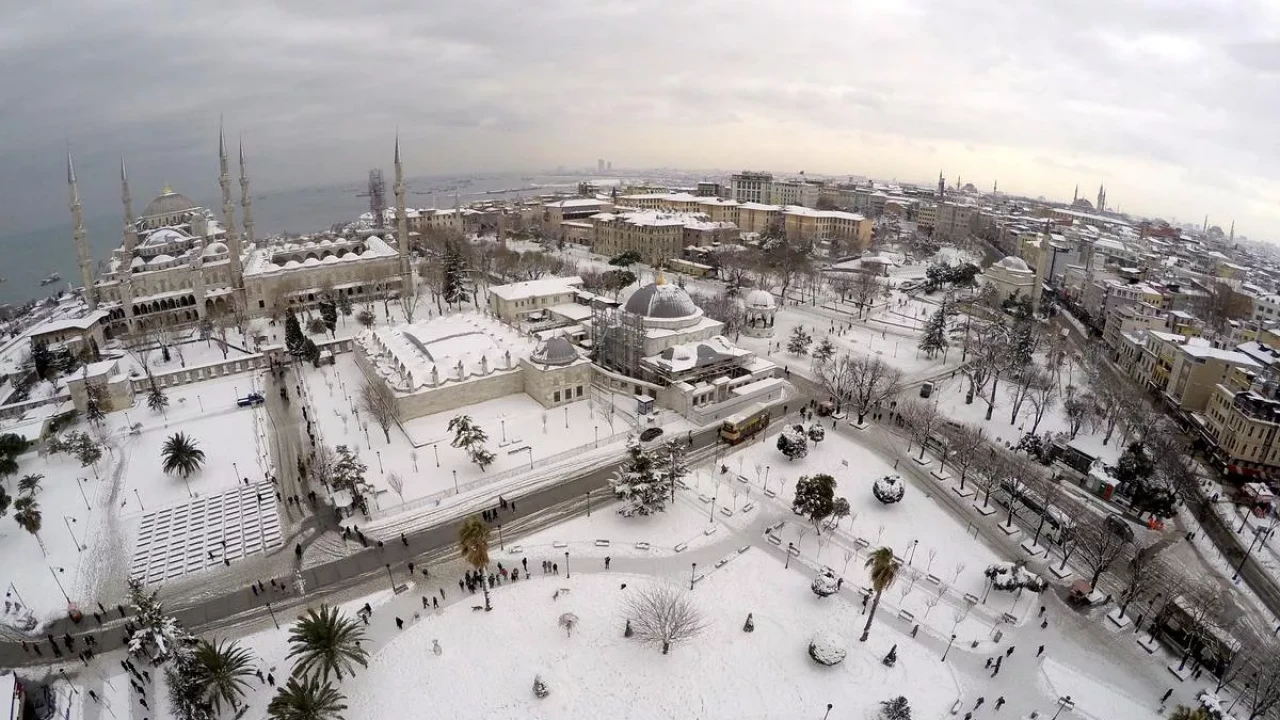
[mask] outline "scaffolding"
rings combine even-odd
[[[374,226],[379,229],[385,229],[385,185],[381,169],[371,169],[368,176],[368,184],[366,192],[357,194],[358,197],[367,197],[369,201],[369,209]]]
[[[642,317],[604,303],[592,302],[591,338],[594,361],[605,368],[633,378],[642,378],[641,359],[643,355],[645,334]]]

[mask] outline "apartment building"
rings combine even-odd
[[[980,211],[977,206],[966,205],[944,202],[938,204],[935,209],[934,237],[944,241],[953,242],[966,240],[976,226],[977,219]],[[874,195],[873,199],[873,213],[877,214],[883,211],[884,201],[888,201],[888,196],[884,195],[878,211],[874,208]]]
[[[769,204],[792,206],[816,207],[820,193],[820,184],[802,181],[775,181],[770,185]]]
[[[916,217],[916,221],[917,227],[923,230],[930,230],[934,229],[936,225],[937,207],[934,203],[922,202],[917,206]]]
[[[1165,400],[1176,410],[1187,413],[1203,412],[1217,385],[1224,382],[1233,368],[1239,368],[1255,373],[1262,367],[1247,355],[1238,351],[1215,348],[1198,342],[1190,341],[1181,345],[1177,356],[1170,371],[1168,385],[1164,392]]]
[[[618,213],[602,213],[591,217],[595,228],[594,252],[611,256],[630,250],[635,250],[646,264],[657,264],[668,259],[681,257],[685,235],[685,226],[691,223],[708,222],[706,216],[699,214],[667,213],[649,210]]]
[[[1131,305],[1117,306],[1107,313],[1104,326],[1103,341],[1112,352],[1113,358],[1119,354],[1122,334],[1165,328],[1168,320],[1160,309],[1144,302]]]
[[[751,203],[768,204],[771,199],[771,189],[773,182],[772,173],[745,171],[731,176],[731,199],[741,203]]]
[[[1276,440],[1280,431],[1280,402],[1248,388],[1246,375],[1215,386],[1209,405],[1203,415],[1195,417],[1195,424],[1212,448],[1212,455],[1220,462],[1227,473],[1255,477],[1274,477],[1280,469],[1280,443]]]
[[[782,229],[782,206],[750,202],[744,202],[739,205],[738,212],[738,226],[742,233],[750,233],[763,234],[775,229]]]
[[[574,302],[582,283],[581,277],[555,277],[490,287],[488,293],[488,301],[490,312],[504,322],[512,323],[553,306]]]
[[[847,250],[861,252],[870,245],[873,223],[863,215],[839,211],[821,211],[799,206],[793,205],[785,208],[782,212],[784,232],[789,241],[814,243],[826,240],[841,245]]]

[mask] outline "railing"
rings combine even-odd
[[[152,375],[152,379],[160,387],[172,387],[264,368],[268,366],[268,359],[265,353],[256,353],[197,366],[188,367],[165,373]],[[335,355],[350,351],[354,345],[349,338],[325,341],[317,344],[321,352],[328,351]],[[149,391],[151,380],[145,377],[131,377],[134,393]]]

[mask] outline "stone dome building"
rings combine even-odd
[[[777,304],[772,294],[764,290],[758,289],[748,292],[744,299],[744,311],[745,317],[742,332],[751,337],[764,338],[773,337],[774,333]]]

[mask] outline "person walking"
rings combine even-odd
[[[433,596],[432,599],[432,603],[433,609],[438,609],[439,605],[438,604],[438,600],[437,598]]]
[[[1173,692],[1173,688],[1169,688],[1161,697],[1161,703],[1163,704],[1167,702]]]
[[[460,590],[461,592],[464,588],[465,583],[463,579],[460,579],[458,582]]]
[[[1006,651],[1005,656],[1008,657],[1012,655],[1015,649],[1015,646],[1010,646]]]
[[[527,574],[527,557],[523,557],[521,561],[523,569],[524,569]]]
[[[998,711],[1006,702],[1003,696],[999,696],[995,702],[995,709]]]
[[[445,599],[445,591],[443,587],[441,587],[440,590],[440,599],[443,600]]]
[[[609,570],[611,562],[611,558],[610,556],[606,556],[604,560],[605,570]]]
[[[429,605],[429,602],[427,596],[422,596],[422,601],[423,609],[427,609]]]
[[[275,687],[275,682],[274,675],[268,672],[267,679],[268,685],[271,687]]]
[[[974,712],[983,705],[985,701],[985,697],[979,696],[976,701],[974,708]]]
[[[1045,645],[1039,645],[1036,657],[1040,657],[1043,653],[1045,649]]]
[[[398,629],[402,631],[404,623],[403,621],[400,617],[396,617],[395,620]]]
[[[553,573],[558,576],[558,563],[552,563],[552,565]]]

